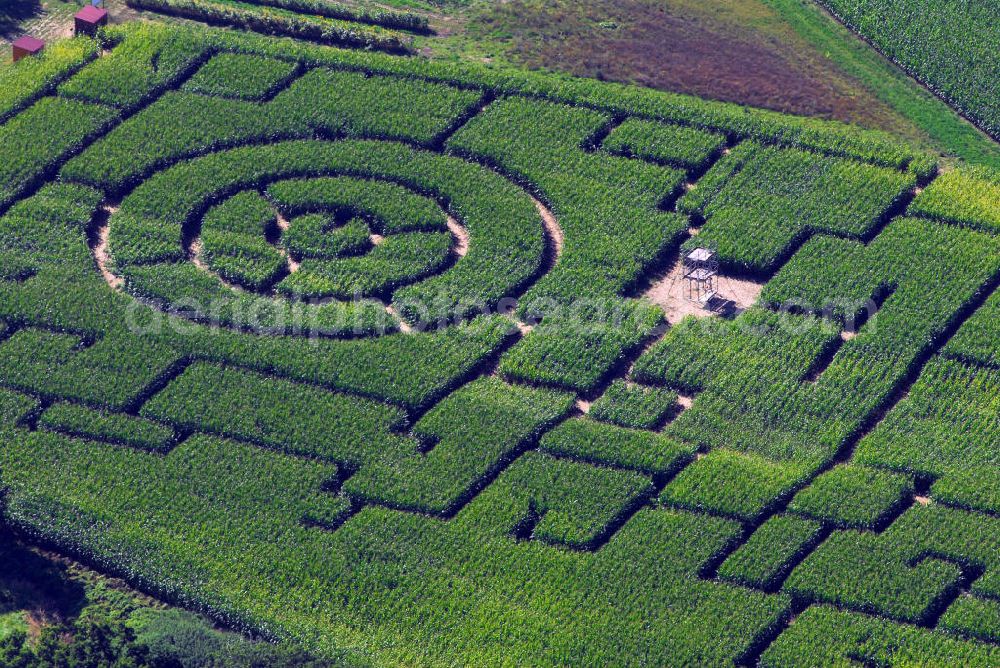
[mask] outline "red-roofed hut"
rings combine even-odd
[[[77,13],[74,17],[75,23],[75,34],[79,35],[82,34],[95,35],[98,29],[102,26],[107,25],[108,19],[108,15],[107,10],[90,5],[88,5]]]
[[[44,47],[44,42],[36,38],[28,36],[23,36],[12,43],[12,58],[15,63],[26,56],[35,55],[41,52]]]

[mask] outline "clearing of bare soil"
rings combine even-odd
[[[686,316],[705,317],[716,314],[690,298],[688,281],[684,277],[683,263],[680,261],[665,275],[653,281],[651,285],[643,294],[645,298],[663,309],[670,324],[676,324]],[[737,313],[746,309],[755,304],[763,288],[764,284],[741,278],[737,278],[720,274],[716,278],[715,290],[718,294],[718,300],[730,303],[729,313]]]

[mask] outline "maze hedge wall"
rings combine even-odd
[[[1000,659],[1000,547],[995,290],[1000,273],[992,174],[956,172],[938,178],[932,161],[873,132],[617,85],[336,50],[229,32],[138,24],[108,30],[103,48],[83,38],[53,54],[0,99],[0,463],[6,521],[33,538],[238,628],[383,665],[913,665],[996,665]],[[726,268],[768,281],[757,305],[731,317],[667,323],[661,310],[638,297],[648,279],[698,242],[717,245]]]

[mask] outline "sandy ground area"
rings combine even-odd
[[[717,314],[703,308],[700,304],[688,298],[688,282],[683,277],[683,266],[681,260],[665,275],[655,280],[643,296],[663,309],[670,324],[675,324],[688,315],[699,317],[713,316]],[[755,304],[763,287],[763,283],[721,275],[716,276],[716,291],[721,299],[732,303],[731,311],[740,312]]]

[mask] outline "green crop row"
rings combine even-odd
[[[51,263],[85,265],[93,262],[86,244],[85,232],[100,200],[100,194],[89,188],[64,184],[50,184],[41,189],[31,197],[17,202],[0,220],[0,246],[23,264],[37,269],[39,265]]]
[[[723,150],[726,142],[726,136],[687,127],[659,123],[631,118],[626,120],[612,131],[601,145],[607,151],[676,166],[691,171],[697,171],[705,168],[710,160]]]
[[[334,227],[334,219],[328,214],[303,214],[290,221],[289,229],[282,236],[282,243],[294,258],[306,258],[329,259],[360,254],[371,246],[371,234],[368,224],[364,219],[356,217],[350,219],[344,224]]]
[[[736,146],[714,163],[700,179],[686,192],[678,199],[677,210],[693,217],[696,223],[703,222],[705,208],[719,193],[734,176],[740,172],[746,164],[763,150],[763,145],[754,141],[743,141]]]
[[[332,177],[283,181],[269,186],[267,193],[269,198],[290,215],[302,212],[315,210],[369,217],[373,219],[373,230],[383,235],[418,231],[429,232],[447,230],[445,218],[440,207],[433,199],[418,194],[397,184],[381,181],[369,181],[347,177]]]
[[[202,244],[201,253],[207,266],[225,279],[255,291],[266,289],[282,276],[287,270],[287,261],[280,251],[266,241],[263,237],[252,237],[242,234],[209,230],[202,232],[201,239]]]
[[[809,470],[792,463],[777,463],[755,454],[737,452],[720,448],[711,451],[683,469],[663,490],[659,498],[661,502],[670,506],[699,511],[706,511],[750,522],[757,520],[778,504],[787,494],[788,490],[800,484],[809,474]]]
[[[589,415],[597,420],[635,429],[654,429],[678,409],[678,393],[660,388],[633,384],[617,379],[592,406]]]
[[[45,397],[73,400],[112,410],[120,410],[129,404],[150,384],[157,380],[176,359],[169,351],[151,349],[138,345],[126,335],[109,336],[88,347],[80,336],[30,328],[19,330],[0,345],[0,383]],[[94,382],[94,377],[102,379],[99,384]]]
[[[598,108],[616,114],[626,114],[665,122],[690,126],[739,138],[751,138],[770,143],[800,146],[833,155],[848,155],[881,165],[903,168],[917,159],[926,168],[926,157],[903,145],[887,134],[814,118],[794,117],[774,112],[629,86],[505,68],[491,68],[469,63],[397,58],[388,55],[326,50],[302,43],[277,42],[253,35],[244,35],[226,31],[209,31],[204,39],[227,50],[297,58],[309,63],[344,67],[489,88],[506,95],[529,95],[569,104]]]
[[[319,489],[339,472],[331,465],[284,456],[244,444],[196,434],[164,456],[42,432],[12,432],[0,428],[0,461],[9,491],[7,509],[11,523],[29,534],[58,543],[67,553],[142,585],[146,591],[209,613],[232,626],[272,637],[291,637],[323,651],[335,652],[346,646],[389,663],[432,664],[460,659],[471,664],[594,665],[720,665],[743,653],[788,609],[788,599],[697,579],[702,564],[740,533],[736,523],[663,510],[641,509],[597,552],[553,549],[539,540],[517,541],[509,536],[525,518],[546,510],[538,537],[586,539],[601,534],[644,488],[640,478],[530,455],[510,468],[451,521],[377,508],[364,508],[333,533],[301,523],[303,517],[336,515],[343,502]]]
[[[807,554],[822,535],[822,525],[817,522],[792,515],[780,514],[772,517],[754,531],[747,542],[729,556],[719,567],[718,577],[756,588],[770,590],[777,586],[793,566],[795,561]]]
[[[390,333],[398,330],[398,323],[385,312],[383,304],[371,301],[315,303],[297,302],[250,293],[233,291],[216,277],[188,262],[164,262],[154,264],[129,267],[124,284],[130,292],[180,316],[212,326],[222,325],[260,334],[288,334],[331,337],[351,337]],[[258,278],[244,276],[244,272],[226,272],[232,277],[244,280]]]
[[[946,345],[943,352],[947,355],[978,364],[996,367],[1000,365],[1000,292],[995,292],[965,323]]]
[[[539,447],[542,451],[560,457],[565,457],[598,464],[642,471],[656,475],[667,475],[691,460],[694,448],[651,432],[629,429],[599,422],[586,418],[573,418],[565,421],[542,437]]]
[[[0,281],[22,281],[34,275],[38,269],[38,264],[30,259],[21,254],[11,250],[2,250],[0,253]]]
[[[392,52],[407,52],[409,40],[400,33],[375,26],[316,15],[303,14],[294,9],[233,0],[126,0],[131,8],[159,12],[169,15],[268,34],[280,35],[348,47],[372,48]]]
[[[205,327],[142,305],[109,289],[94,269],[94,260],[88,247],[87,228],[101,195],[87,187],[52,184],[14,206],[0,221],[0,242],[35,272],[30,281],[12,283],[0,281],[0,319],[27,327],[0,343],[1,381],[42,396],[70,398],[93,405],[119,408],[129,405],[181,358],[196,358],[243,366],[417,407],[425,406],[447,393],[502,347],[511,333],[511,321],[498,316],[426,333],[346,341],[295,336],[266,338],[220,328]],[[334,305],[319,306],[314,321],[302,313],[300,323],[344,327],[347,334],[364,334],[365,314],[370,314],[376,332],[390,332],[394,321],[379,323],[377,319],[387,317],[380,305],[357,305],[362,313],[339,319],[322,311]],[[226,289],[215,278],[191,266],[190,280],[208,280],[218,289]],[[296,321],[292,313],[283,319],[274,316],[285,327]],[[61,335],[55,332],[78,332],[94,345],[86,346],[81,336]],[[69,336],[64,345],[50,345],[61,336]],[[267,308],[261,308],[261,318],[273,316]],[[184,265],[162,265],[166,269]]]
[[[1000,47],[1000,13],[994,3],[965,2],[958,0],[939,2],[932,0],[819,0],[832,12],[887,56],[968,116],[981,127],[995,137],[1000,137],[1000,74],[996,67],[996,54]]]
[[[201,229],[203,233],[207,231],[231,233],[263,238],[269,229],[276,225],[276,214],[271,203],[256,191],[243,191],[232,196],[207,211],[202,221]]]
[[[94,268],[86,231],[100,194],[86,187],[51,184],[32,197],[18,203],[0,221],[0,241],[38,273],[23,283],[0,282],[0,320],[48,330],[37,344],[31,329],[0,344],[5,376],[34,394],[71,398],[97,406],[125,407],[181,358],[198,358],[242,366],[416,407],[426,406],[447,393],[504,346],[513,329],[507,318],[496,316],[425,333],[346,341],[298,336],[257,336],[220,328],[198,326],[183,317],[167,315],[108,289]],[[295,303],[283,320],[269,310],[277,302],[242,304],[259,309],[261,318],[274,317],[282,326],[317,323],[320,330],[342,326],[348,335],[364,334],[366,318],[370,315],[374,332],[392,332],[394,318],[387,323],[380,304],[346,305],[359,313],[323,313],[333,305],[319,305],[317,314],[295,313]],[[87,348],[78,336],[47,354],[54,332],[79,332],[95,343]],[[227,289],[214,278],[188,264],[190,280],[207,280],[217,289]],[[164,270],[185,265],[161,265]],[[310,333],[306,326],[298,334]]]
[[[133,109],[170,88],[204,60],[211,47],[195,30],[177,30],[155,22],[134,22],[119,33],[106,33],[115,45],[111,53],[94,61],[58,87],[60,95],[91,102],[115,106],[125,110]]]
[[[0,418],[4,425],[12,425],[17,423],[37,408],[38,402],[32,397],[9,390],[4,388],[0,388]]]
[[[957,361],[935,358],[926,365],[921,375],[908,394],[858,446],[854,460],[871,465],[884,466],[937,478],[931,495],[953,504],[996,512],[1000,511],[1000,489],[992,472],[993,454],[1000,445],[1000,422],[997,418],[996,405],[1000,390],[1000,372],[993,369],[969,367]]]
[[[589,298],[616,296],[634,283],[654,262],[675,245],[687,224],[681,216],[659,209],[660,203],[678,189],[685,175],[680,171],[617,156],[586,152],[582,146],[611,119],[593,110],[520,98],[506,98],[493,103],[467,123],[447,143],[448,148],[495,165],[525,184],[550,206],[565,237],[558,263],[525,297],[521,312],[544,311],[538,304],[553,300],[566,306],[585,294]]]
[[[390,432],[403,424],[406,416],[400,409],[373,401],[244,371],[196,362],[142,407],[141,415],[183,428],[246,440],[290,453],[359,466],[381,455],[407,449],[407,440]]]
[[[72,39],[57,41],[49,45],[38,55],[32,58],[23,59],[17,63],[0,69],[0,121],[22,110],[42,96],[53,91],[59,83],[85,64],[97,56],[98,44],[88,37],[80,37]]]
[[[161,424],[128,415],[98,411],[82,406],[70,403],[57,403],[46,410],[41,416],[38,423],[41,427],[70,435],[120,444],[152,451],[167,451],[174,441],[174,430]]]
[[[639,361],[633,373],[643,387],[614,383],[588,416],[571,418],[571,394],[477,377],[496,363],[522,362],[528,379],[595,390],[661,322],[654,309],[636,306],[619,328],[522,298],[521,316],[545,316],[505,357],[513,324],[503,316],[480,318],[436,331],[343,340],[252,333],[191,322],[190,311],[170,315],[110,288],[95,270],[87,233],[100,193],[67,183],[46,188],[0,217],[0,263],[0,375],[0,464],[6,489],[5,516],[17,528],[176,602],[209,611],[222,622],[334,652],[348,645],[387,665],[724,665],[748,661],[791,613],[790,602],[834,601],[850,609],[927,623],[987,641],[998,637],[995,600],[1000,598],[1000,525],[993,516],[941,506],[945,503],[989,510],[1000,492],[976,431],[966,432],[974,470],[921,471],[889,461],[854,462],[808,482],[848,440],[881,413],[1000,273],[995,237],[919,218],[894,221],[872,240],[870,222],[850,219],[832,234],[863,237],[868,243],[817,236],[770,282],[764,303],[732,319],[685,320]],[[103,91],[129,110],[191,76],[211,94],[173,92],[127,121],[63,176],[129,195],[110,223],[111,250],[132,294],[180,302],[235,293],[186,258],[185,244],[198,230],[274,237],[273,211],[259,193],[341,180],[332,206],[305,204],[312,244],[331,226],[366,220],[375,232],[383,215],[356,207],[366,197],[417,209],[373,194],[384,185],[406,195],[441,232],[442,209],[470,230],[470,252],[439,277],[397,291],[431,296],[433,281],[452,299],[517,297],[544,267],[554,276],[528,295],[566,306],[594,297],[613,303],[676,250],[686,219],[667,213],[683,176],[679,171],[597,150],[595,143],[615,117],[654,120],[742,140],[695,188],[710,208],[764,150],[744,138],[866,157],[895,169],[920,170],[919,155],[838,126],[772,115],[604,84],[332,50],[232,33],[163,27],[159,45],[123,50],[139,33],[113,26],[104,33],[126,81],[145,70],[150,84]],[[926,643],[927,656],[991,663],[973,643],[870,619],[861,649],[839,641],[856,616],[839,612],[840,625],[814,657],[886,662],[919,658],[899,642]],[[961,367],[927,394],[958,397],[921,421],[943,430],[955,419],[992,439],[995,388],[989,369]],[[881,528],[909,492],[912,473],[934,479],[931,505],[915,504],[879,534],[840,531],[792,569],[819,535],[816,522]],[[163,454],[125,447],[114,434],[164,422],[191,437]],[[276,59],[306,73],[267,103],[227,99],[248,73],[259,71],[262,100],[282,82],[267,74]],[[456,135],[452,151],[502,169],[504,178],[469,161],[383,140],[433,147],[477,108],[484,91],[502,95]],[[674,389],[696,394],[695,402],[660,434],[602,423],[596,417],[655,427]],[[913,176],[805,153],[801,185],[836,163],[909,184]],[[379,333],[384,304],[313,305],[267,298],[243,303],[331,309],[358,308],[373,324],[344,336]],[[524,186],[553,210],[566,238],[546,262],[541,222]],[[815,644],[808,610],[778,640],[763,661],[788,661],[785,637]],[[719,580],[704,577],[757,521],[789,500],[789,511],[764,524],[719,569]],[[17,390],[56,404],[34,432],[16,424],[37,405]],[[869,308],[879,311],[844,342],[840,324]],[[244,144],[345,135],[384,141],[285,141],[267,147]],[[427,411],[407,436],[402,408]],[[219,51],[250,55],[229,74]],[[123,325],[138,317],[163,326],[141,331]],[[775,312],[787,306],[833,318]],[[663,484],[656,508],[645,502]]]
[[[1000,173],[986,168],[978,167],[967,167],[946,172],[930,184],[913,202],[908,209],[911,215],[923,215],[942,220],[948,221],[994,233],[1000,232]]]
[[[199,69],[183,86],[183,90],[208,95],[212,95],[243,100],[258,101],[267,97],[278,87],[292,78],[298,69],[294,63],[252,55],[223,53],[214,57]]]
[[[452,238],[448,233],[431,233],[414,232],[388,236],[364,255],[333,259],[305,259],[300,269],[286,277],[276,286],[279,291],[293,297],[308,298],[332,297],[349,300],[355,296],[372,296],[389,294],[400,286],[413,283],[440,270],[449,263]]]
[[[797,150],[761,148],[745,159],[731,158],[730,165],[739,164],[738,171],[731,175],[721,171],[732,167],[720,167],[720,177],[725,174],[725,183],[720,187],[715,184],[719,177],[713,176],[705,189],[701,183],[693,192],[705,222],[697,238],[689,241],[689,246],[709,244],[715,246],[721,261],[733,269],[763,274],[771,273],[784,262],[798,243],[815,231],[862,239],[877,227],[891,209],[916,183],[911,175],[846,159],[823,157]],[[690,210],[692,204],[690,200],[684,208]]]
[[[515,290],[537,271],[541,261],[542,242],[537,213],[527,196],[488,170],[450,157],[425,153],[400,145],[375,142],[313,142],[306,141],[236,149],[179,164],[146,181],[127,198],[111,220],[110,253],[127,279],[150,285],[150,269],[132,263],[180,259],[181,227],[217,193],[261,186],[283,178],[340,171],[399,182],[447,201],[449,210],[466,226],[473,240],[468,253],[447,273],[398,291],[395,298],[406,316],[423,321],[465,315],[495,303]],[[196,283],[192,274],[183,295],[189,299],[208,284]],[[179,275],[170,290],[186,286]],[[206,292],[201,303],[209,303],[217,294]],[[157,273],[182,271],[190,275],[190,270],[157,269]],[[174,302],[169,293],[157,296]]]
[[[894,394],[937,345],[944,334],[1000,272],[997,239],[977,232],[918,219],[895,220],[866,247],[849,240],[816,239],[808,243],[768,284],[760,299],[766,303],[818,311],[849,297],[846,312],[862,311],[871,316],[855,337],[842,342],[830,322],[784,312],[747,311],[730,323],[704,324],[693,320],[674,328],[635,364],[635,380],[699,393],[693,405],[666,428],[669,435],[709,448],[724,447],[761,454],[777,462],[792,459],[813,470],[825,464],[855,432],[886,407]],[[884,301],[858,305],[852,299],[865,294],[875,297],[881,292]],[[852,252],[835,252],[837,244]]]
[[[961,596],[948,609],[939,621],[939,628],[986,641],[995,645],[1000,638],[1000,602],[993,599],[987,599],[971,596]]]
[[[661,210],[660,204],[679,188],[684,172],[626,158],[587,151],[583,147],[611,119],[596,111],[519,98],[507,98],[494,102],[460,129],[448,142],[449,149],[493,164],[523,183],[551,207],[563,237],[555,266],[519,300],[519,313],[527,319],[544,318],[543,323],[505,357],[500,368],[508,377],[583,390],[591,389],[660,323],[660,311],[617,298],[676,245],[688,224],[682,216]]]
[[[516,535],[580,549],[589,548],[600,539],[604,533],[653,491],[651,481],[640,473],[584,465],[579,463],[556,459],[544,454],[529,452],[519,459],[504,475],[498,484],[505,493],[516,499],[526,501],[525,521],[513,528]]]
[[[93,405],[120,409],[131,404],[182,358],[196,358],[237,365],[419,408],[439,399],[479,368],[485,358],[496,354],[510,335],[510,320],[496,315],[438,331],[343,341],[295,336],[257,336],[227,329],[203,327],[148,307],[132,308],[128,299],[109,291],[102,293],[90,262],[82,268],[88,278],[57,268],[46,268],[25,284],[0,284],[0,317],[63,330],[93,329],[101,337],[94,345],[80,349],[81,338],[69,336],[63,345],[58,334],[22,328],[0,345],[0,382],[39,395],[68,398]]]
[[[434,513],[445,513],[466,501],[479,485],[513,460],[565,414],[572,406],[572,396],[561,392],[509,385],[495,378],[484,378],[467,385],[447,397],[419,420],[413,428],[414,434],[430,443],[433,449],[426,453],[409,453],[402,457],[386,457],[361,470],[344,485],[345,492],[366,501]]]
[[[887,558],[885,551],[879,551],[877,538],[870,533],[834,532],[818,549],[807,557],[783,584],[785,589],[808,599],[847,607],[871,613],[879,613],[893,619],[916,623],[932,617],[934,602],[957,589],[961,573],[955,564],[932,558],[910,564]]]
[[[661,384],[697,395],[694,405],[668,426],[668,430],[686,440],[706,446],[728,446],[768,452],[773,456],[788,455],[790,450],[803,455],[816,455],[820,444],[810,440],[802,441],[793,434],[819,423],[815,418],[805,423],[800,415],[793,415],[786,423],[782,414],[787,397],[795,395],[815,360],[836,344],[837,334],[832,328],[811,317],[775,313],[754,307],[732,321],[686,319],[668,331],[665,337],[639,358],[633,370],[634,379],[646,384]],[[720,432],[720,415],[739,424]]]
[[[195,327],[189,323],[181,328],[185,335],[178,336],[168,329],[163,332],[162,341],[184,355],[223,364],[231,364],[304,382],[319,384],[333,389],[400,404],[417,409],[431,405],[479,370],[485,359],[497,354],[511,336],[511,321],[501,316],[478,318],[463,324],[427,331],[348,340],[312,339],[302,336],[259,336],[228,330]]]
[[[973,595],[995,597],[1000,587],[1000,522],[994,517],[932,505],[914,505],[881,534],[853,531],[836,531],[795,569],[785,582],[783,588],[807,599],[833,603],[906,621],[919,622],[935,617],[955,596],[963,579]]]
[[[48,97],[42,99],[26,110],[0,126],[0,209],[11,203],[24,192],[49,175],[57,161],[78,150],[88,141],[106,129],[117,117],[114,111],[106,107],[57,98]]]
[[[770,143],[808,148],[832,155],[847,155],[882,165],[903,168],[913,161],[926,162],[926,156],[912,150],[887,134],[814,118],[794,117],[774,112],[629,86],[504,68],[492,68],[470,63],[401,58],[385,54],[345,50],[334,50],[297,41],[279,40],[234,31],[135,23],[112,27],[105,32],[109,40],[124,42],[143,52],[160,49],[165,35],[194,41],[190,51],[197,53],[209,48],[298,60],[308,65],[329,66],[491,89],[503,94],[537,96],[557,102],[594,107],[616,114],[626,114],[669,123],[686,125],[739,138],[751,138]],[[142,58],[135,56],[136,66],[141,66]]]
[[[1000,651],[996,646],[970,642],[944,632],[896,623],[882,618],[872,617],[825,606],[813,606],[801,614],[775,641],[762,656],[760,664],[762,668],[791,668],[804,665],[845,666],[861,662],[882,666],[961,666],[969,668],[984,668],[1000,663]]]
[[[613,368],[623,362],[632,351],[658,331],[663,324],[663,312],[658,308],[639,301],[606,299],[603,303],[589,302],[556,315],[549,315],[524,338],[502,357],[499,369],[501,374],[509,379],[555,386],[588,393],[597,388]]]
[[[247,4],[259,5],[280,8],[304,14],[308,14],[384,27],[417,32],[429,32],[429,27],[427,17],[414,13],[397,11],[375,7],[357,6],[320,0],[247,0]],[[222,0],[225,4],[229,0]]]
[[[151,105],[123,123],[66,164],[61,173],[64,179],[81,182],[103,188],[114,194],[125,192],[154,170],[169,166],[180,159],[215,149],[256,141],[272,141],[291,134],[287,126],[277,123],[269,106],[252,105],[241,101],[218,98],[208,98],[190,93],[168,92]]]
[[[256,192],[245,191],[231,197],[208,211],[203,219],[201,229],[201,256],[208,267],[227,280],[256,291],[269,287],[287,270],[287,260],[281,252],[267,241],[265,234],[276,227],[276,214],[269,202]]]
[[[788,506],[789,511],[827,522],[842,528],[875,529],[890,519],[897,512],[910,503],[913,493],[912,479],[904,475],[856,466],[838,466],[822,474],[811,482],[809,486],[797,493]]]
[[[479,94],[439,85],[380,77],[367,78],[358,73],[315,70],[294,81],[291,86],[265,105],[183,93],[168,93],[117,128],[64,168],[63,177],[122,192],[157,168],[168,167],[180,159],[218,149],[287,138],[312,137],[317,129],[327,133],[431,143],[479,99]]]
[[[371,76],[363,72],[348,72],[321,68],[309,72],[295,82],[286,93],[275,98],[274,103],[299,124],[356,137],[405,140],[425,145],[435,145],[439,137],[473,111],[482,98],[482,92],[439,83],[387,76]]]

